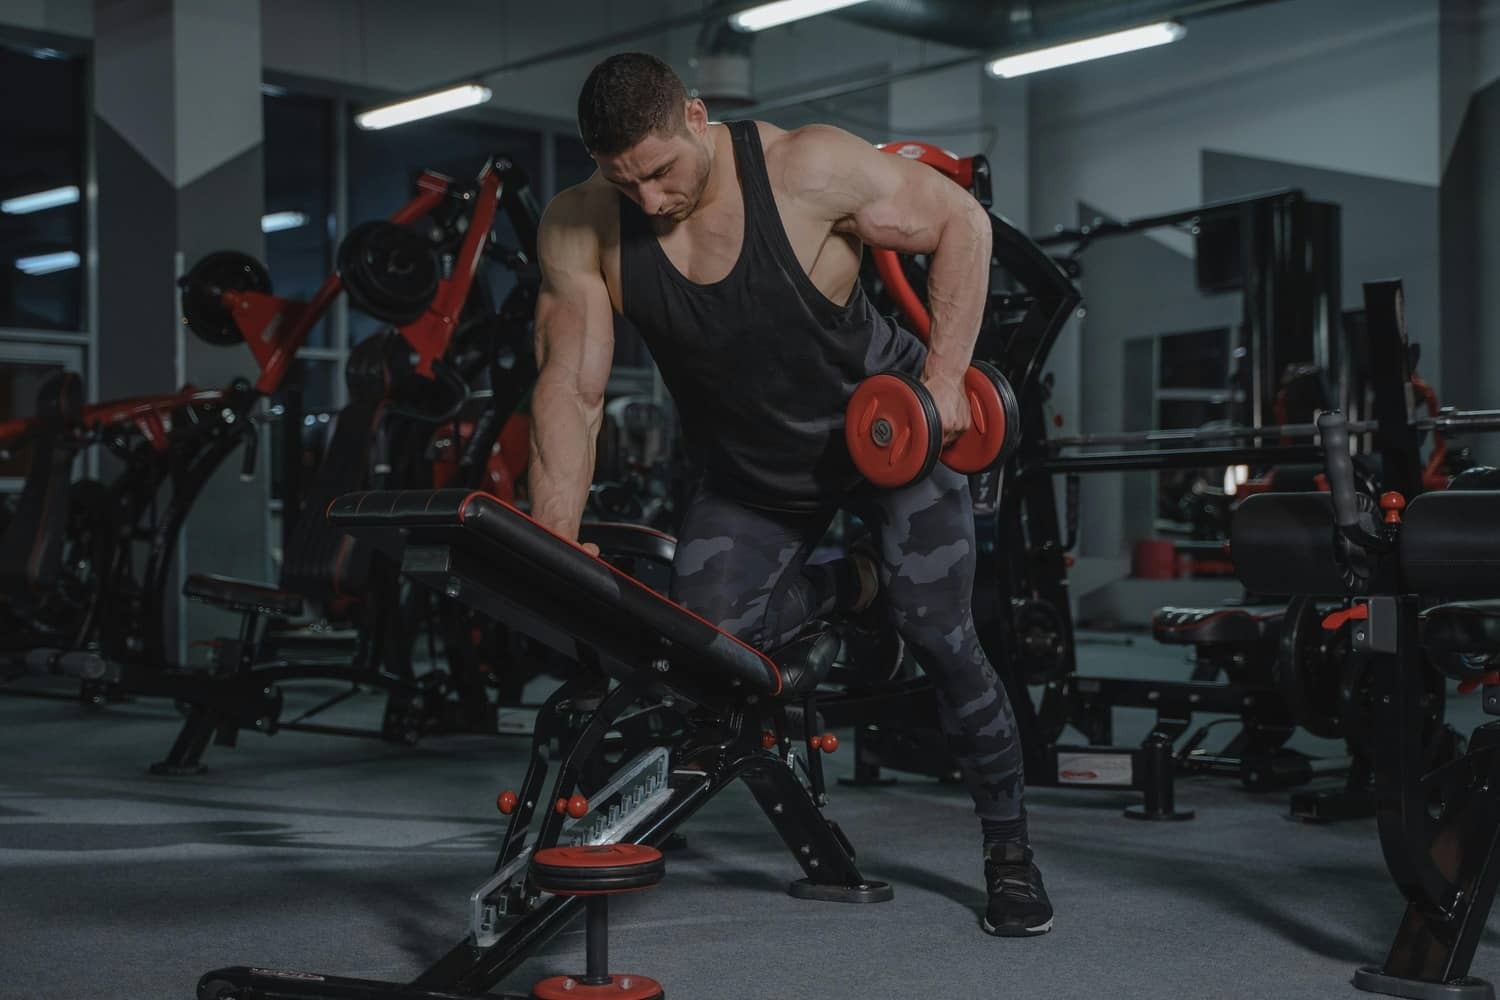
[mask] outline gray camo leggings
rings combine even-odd
[[[881,584],[896,626],[936,689],[942,728],[982,820],[1011,821],[1021,816],[1024,788],[1021,751],[1014,714],[1003,686],[978,641],[970,602],[977,558],[967,478],[940,465],[928,478],[898,491],[862,486],[841,504],[866,522],[878,541],[881,558]],[[689,506],[679,535],[670,594],[675,601],[751,645],[770,652],[794,637],[809,620],[834,610],[833,568],[805,564],[833,518],[834,509],[801,515],[755,509],[705,490]]]

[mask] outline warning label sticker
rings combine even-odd
[[[1084,785],[1131,786],[1133,782],[1131,755],[1124,754],[1059,753],[1057,758],[1059,782],[1063,784]]]

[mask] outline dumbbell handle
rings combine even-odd
[[[587,898],[586,945],[586,973],[583,982],[586,986],[600,987],[610,985],[611,979],[608,970],[608,895],[598,895]]]

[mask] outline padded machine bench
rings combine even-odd
[[[834,822],[820,812],[826,799],[817,747],[832,749],[837,742],[811,735],[801,755],[785,724],[787,700],[805,699],[807,709],[839,643],[830,633],[813,631],[773,657],[741,642],[491,496],[459,490],[362,493],[339,498],[330,509],[329,521],[399,557],[405,575],[552,647],[584,667],[555,693],[538,714],[529,767],[520,790],[501,793],[498,805],[510,817],[493,875],[471,895],[469,936],[410,985],[239,966],[210,973],[199,982],[199,1000],[268,1000],[368,996],[407,1000],[480,995],[504,977],[576,912],[579,899],[543,893],[526,875],[532,853],[557,846],[632,842],[659,848],[696,810],[737,779],[744,781],[805,874],[789,888],[797,898],[875,903],[892,898],[890,886],[864,879],[854,864],[852,847]],[[633,724],[624,761],[605,770],[599,760],[606,736],[622,730],[626,715]]]

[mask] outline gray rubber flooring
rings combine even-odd
[[[1313,827],[1286,820],[1286,795],[1252,796],[1228,780],[1197,778],[1180,783],[1179,803],[1198,812],[1188,824],[1139,824],[1120,817],[1129,794],[1035,789],[1029,795],[1033,839],[1057,914],[1054,933],[1031,941],[991,939],[977,927],[983,905],[976,823],[963,790],[911,777],[891,788],[835,790],[830,810],[856,844],[865,873],[895,885],[895,901],[867,906],[798,902],[783,890],[798,873],[746,790],[732,788],[690,821],[687,848],[669,853],[666,884],[612,907],[613,966],[655,977],[679,1000],[912,998],[1318,998],[1363,996],[1349,984],[1355,966],[1381,959],[1403,906],[1386,872],[1372,821]],[[165,753],[180,720],[171,706],[145,701],[92,713],[66,702],[0,696],[0,998],[190,998],[201,973],[231,964],[400,980],[413,977],[461,937],[466,896],[489,873],[499,821],[495,793],[520,784],[526,741],[519,737],[438,739],[415,748],[297,733],[244,737],[238,749],[210,748],[210,774],[185,780],[151,777],[145,767]],[[1185,677],[1176,654],[1139,642],[1083,648],[1085,672]],[[578,923],[501,985],[520,994],[542,976],[581,970],[584,934]],[[1492,925],[1473,967],[1478,976],[1500,976],[1500,946]],[[375,721],[380,699],[370,695],[340,707],[337,722]],[[1121,737],[1138,736],[1150,720],[1142,713],[1119,712]],[[850,765],[845,752],[830,758],[835,776]],[[1467,703],[1456,713],[1472,726],[1476,708]]]

